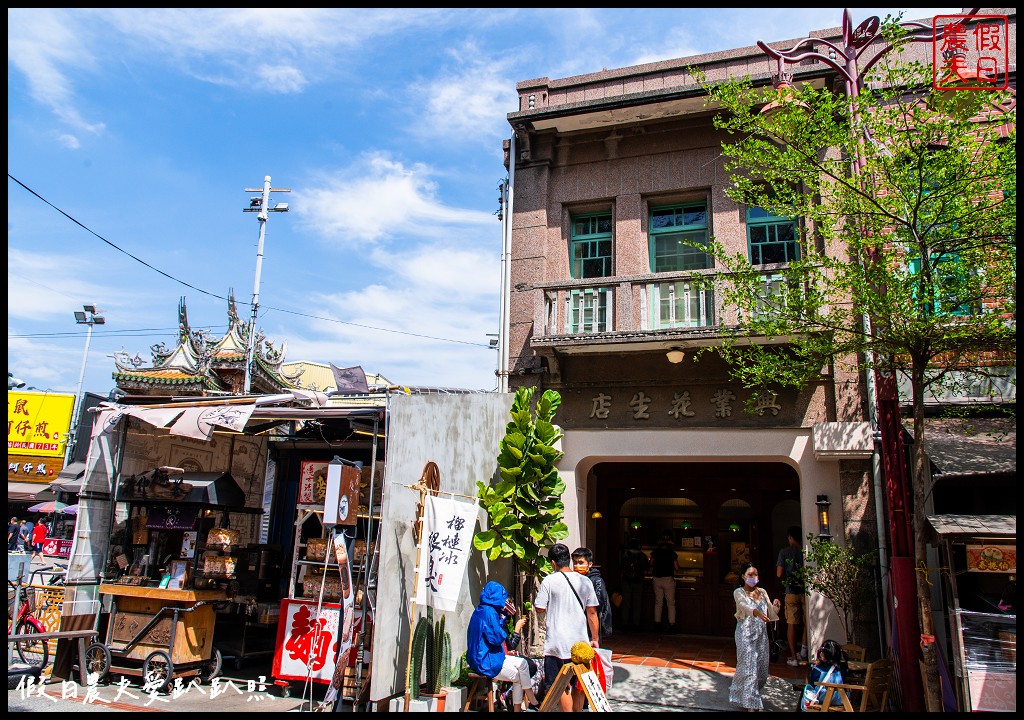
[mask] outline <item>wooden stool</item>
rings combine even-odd
[[[487,712],[495,712],[494,689],[494,684],[491,678],[470,672],[468,678],[472,681],[468,688],[467,699],[463,711],[466,712],[473,710],[474,703],[481,703],[484,699],[484,693],[486,696]]]

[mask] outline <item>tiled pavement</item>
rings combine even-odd
[[[711,637],[663,634],[659,633],[617,633],[604,642],[604,647],[612,650],[613,662],[624,665],[637,665],[686,670],[699,670],[729,675],[735,672],[736,660],[735,643],[731,637]],[[770,664],[770,675],[789,681],[804,683],[807,673],[807,665],[794,667],[788,665],[783,657],[780,662]]]

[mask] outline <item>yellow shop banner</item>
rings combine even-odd
[[[8,454],[53,457],[64,457],[66,449],[66,437],[70,429],[75,400],[74,394],[8,391]]]

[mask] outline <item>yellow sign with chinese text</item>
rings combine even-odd
[[[66,450],[66,441],[70,428],[75,401],[74,394],[8,391],[8,454],[53,457],[64,457]]]

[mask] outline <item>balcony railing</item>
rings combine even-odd
[[[535,318],[535,337],[571,336],[664,329],[708,327],[715,323],[716,314],[713,272],[705,275],[669,273],[632,278],[594,278],[537,285],[539,317]]]
[[[707,338],[720,325],[735,326],[739,319],[735,308],[724,308],[722,299],[729,274],[713,269],[626,277],[612,277],[539,283],[535,287],[534,340],[554,342],[607,341],[619,342],[640,341],[696,334]],[[766,266],[764,288],[759,295],[762,299],[758,315],[771,311],[768,296],[783,292],[783,283],[776,270]]]

